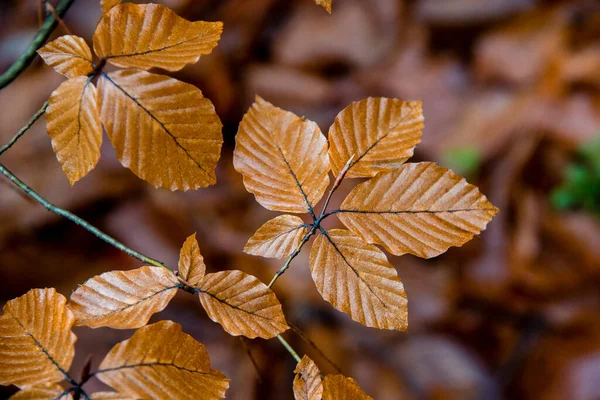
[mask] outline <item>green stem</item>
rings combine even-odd
[[[48,106],[48,100],[43,105],[23,128],[21,128],[15,136],[6,144],[0,148],[0,156],[13,145],[22,135],[26,133],[41,116],[45,113]]]
[[[281,335],[277,335],[277,338],[296,361],[296,362],[300,362],[302,360],[301,359],[293,348],[289,344]]]
[[[0,90],[7,86],[17,78],[31,63],[35,59],[37,50],[45,43],[57,26],[58,22],[54,15],[49,14],[40,30],[27,48],[16,61],[12,64],[10,68],[0,76]],[[62,18],[75,0],[61,0],[56,9],[56,14]]]

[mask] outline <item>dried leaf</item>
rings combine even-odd
[[[236,270],[232,271],[223,271],[206,275],[200,287],[200,300],[209,317],[214,321],[222,325],[226,332],[234,336],[244,335],[249,338],[259,337],[269,339],[289,329],[282,311],[282,307],[273,291],[255,277]]]
[[[101,155],[100,148],[102,140],[102,134],[96,88],[87,77],[81,76],[64,81],[51,95],[46,116],[48,133],[52,140],[52,147],[71,185],[82,178],[95,167]]]
[[[360,238],[348,230],[333,229],[319,235],[314,242],[310,255],[310,266],[312,277],[321,296],[339,310],[346,313],[354,320],[364,325],[384,329],[394,329],[406,331],[408,322],[406,294],[394,268],[387,260],[386,255],[375,246],[364,243]]]
[[[332,0],[315,0],[315,3],[323,7],[327,10],[328,13],[331,13],[332,9]]]
[[[119,159],[124,166],[128,167],[137,175],[155,186],[173,190],[195,189],[216,183],[215,169],[220,155],[222,142],[221,123],[210,100],[203,97],[201,91],[192,85],[181,82],[169,77],[133,70],[124,70],[108,74],[102,74],[99,83],[99,89],[101,101],[101,118]]]
[[[75,318],[71,312],[66,306],[66,298],[53,289],[33,289],[21,297],[8,301],[3,308],[4,313],[0,318],[0,384],[5,385],[12,384],[21,387],[46,383],[58,382],[64,379],[74,357],[76,336],[71,331]]]
[[[210,359],[204,346],[182,331],[180,325],[171,321],[162,321],[141,328],[129,339],[114,346],[102,362],[96,375],[100,380],[124,395],[135,398],[147,398],[159,400],[181,400],[185,399],[196,400],[201,393],[202,399],[223,399],[230,382],[220,371],[210,369]]]
[[[196,239],[196,234],[193,234],[186,239],[181,249],[178,268],[179,274],[186,282],[193,286],[198,286],[205,274],[206,270],[206,266],[202,257],[198,243]]]
[[[104,14],[108,13],[111,9],[122,2],[122,0],[101,0],[100,5],[101,3],[101,7],[103,14]]]
[[[92,63],[92,55],[89,47],[83,38],[73,35],[64,35],[47,44],[39,50],[38,53],[48,65],[53,67],[56,71],[70,78],[81,76],[86,76],[94,70]]]
[[[234,154],[234,168],[243,175],[245,188],[255,195],[258,202],[267,209],[295,213],[305,213],[313,207],[322,197],[329,183],[329,162],[327,152],[327,141],[316,124],[276,107],[257,96],[256,101],[244,117],[239,127]]]
[[[368,98],[358,102],[354,102],[339,113],[329,131],[330,148],[329,153],[334,174],[338,175],[350,158],[354,156],[346,177],[371,177],[382,171],[390,171],[397,168],[413,155],[414,147],[420,142],[423,126],[422,102],[418,101],[406,101],[384,98]]]
[[[72,400],[71,394],[58,384],[53,383],[51,384],[47,384],[30,387],[21,390],[9,398],[9,400],[47,400],[51,399],[54,400]]]
[[[147,70],[156,67],[171,71],[181,70],[185,65],[197,62],[201,55],[210,53],[220,39],[223,26],[222,22],[190,22],[180,17],[167,7],[158,4],[138,5],[131,3],[126,3],[116,6],[102,18],[98,25],[93,38],[94,50],[99,57],[105,58],[111,63],[120,67],[132,67]]]
[[[95,400],[136,400],[136,399],[132,397],[124,396],[116,392],[97,392],[90,395],[90,399]]]
[[[173,273],[165,268],[145,266],[134,270],[126,271],[113,271],[101,274],[88,280],[72,294],[69,303],[69,307],[74,313],[77,325],[84,325],[94,328],[106,326],[118,329],[124,329],[137,328],[145,325],[153,314],[164,309],[175,295],[178,289],[178,283]]]
[[[308,233],[308,227],[299,217],[290,215],[281,215],[269,221],[260,227],[249,240],[244,249],[244,252],[254,255],[273,258],[283,258],[288,256],[296,250],[302,241],[303,237]]]
[[[351,192],[340,207],[339,217],[347,227],[370,243],[382,244],[390,252],[397,255],[409,253],[425,258],[433,257],[443,253],[451,246],[460,246],[482,231],[498,210],[487,199],[476,187],[467,183],[464,178],[456,175],[451,171],[429,162],[407,164],[392,172],[380,174],[368,181],[360,184]]]
[[[342,399],[347,400],[374,400],[361,389],[354,379],[340,375],[327,375],[323,381],[323,400],[338,400]]]
[[[323,393],[323,386],[321,378],[320,371],[314,362],[306,354],[298,364],[294,372],[296,373],[293,384],[293,388],[295,400],[321,400]]]

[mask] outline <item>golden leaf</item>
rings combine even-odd
[[[92,278],[79,287],[70,297],[69,307],[74,313],[77,325],[84,325],[94,328],[106,326],[119,329],[137,328],[145,325],[153,314],[164,309],[175,295],[178,289],[178,283],[173,273],[165,268],[145,266],[134,270],[126,271],[111,271]]]
[[[290,215],[281,215],[267,222],[259,228],[249,240],[244,249],[246,253],[259,256],[275,258],[283,258],[288,256],[296,250],[302,241],[303,237],[308,233],[308,227],[299,217]]]
[[[58,384],[53,383],[47,384],[29,387],[21,390],[9,398],[9,400],[50,400],[48,399],[57,400],[72,400],[71,394]]]
[[[75,320],[72,313],[66,306],[66,298],[53,289],[32,289],[21,297],[8,301],[3,308],[4,313],[0,318],[0,385],[7,385],[12,384],[21,387],[46,383],[58,382],[64,379],[74,357],[76,336],[70,331]]]
[[[310,255],[310,266],[312,277],[321,296],[339,310],[346,313],[354,320],[366,326],[384,329],[394,329],[406,331],[408,322],[406,294],[394,268],[387,260],[386,255],[375,246],[367,244],[357,236],[348,230],[332,229],[319,235],[314,242]]]
[[[220,154],[222,139],[221,131],[222,125],[210,100],[203,97],[201,91],[192,85],[181,82],[169,77],[135,70],[125,70],[102,75],[99,82],[99,89],[101,101],[101,119],[122,164],[130,169],[137,175],[155,186],[173,190],[185,190],[208,186],[216,182],[215,170]]]
[[[327,12],[331,14],[332,8],[332,0],[315,0],[315,3],[323,7],[327,10]]]
[[[137,400],[132,397],[130,397],[124,396],[116,392],[97,392],[90,395],[90,399],[95,400]]]
[[[132,337],[114,346],[100,365],[96,375],[101,381],[110,386],[123,395],[135,398],[144,398],[156,400],[197,400],[200,395],[202,399],[223,399],[230,382],[221,372],[211,369],[209,356],[204,346],[189,335],[182,332],[180,325],[171,321],[162,321],[138,329]]]
[[[243,175],[244,185],[248,191],[254,194],[258,202],[264,207],[271,210],[298,213],[305,213],[313,207],[322,197],[329,183],[329,162],[327,152],[327,141],[316,124],[312,121],[304,120],[290,112],[278,108],[257,96],[254,104],[244,117],[239,127],[234,154],[234,168]]]
[[[273,291],[255,277],[239,271],[223,271],[206,275],[200,287],[200,300],[209,317],[215,322],[221,324],[226,332],[234,336],[244,335],[249,338],[260,337],[266,339],[272,338],[288,329],[281,305]]]
[[[101,155],[100,148],[102,140],[102,129],[99,114],[99,108],[96,88],[87,77],[81,76],[64,81],[51,95],[46,116],[48,133],[51,138],[53,149],[71,185],[83,177],[95,167]]]
[[[86,76],[93,72],[92,57],[91,50],[83,38],[73,35],[64,35],[47,44],[39,50],[38,53],[48,65],[53,67],[56,71],[70,78],[81,76]]]
[[[351,163],[346,177],[371,177],[380,172],[394,170],[412,156],[414,148],[420,141],[423,125],[422,103],[418,101],[407,102],[395,99],[381,98],[368,98],[351,104],[339,113],[329,131],[330,148],[329,153],[334,174],[338,175],[350,158],[354,155],[354,159]]]
[[[340,399],[349,400],[374,400],[370,396],[365,393],[359,386],[354,379],[340,375],[327,375],[323,381],[323,400],[342,400]]]
[[[104,14],[108,13],[111,9],[122,2],[122,0],[101,0],[100,5],[101,3],[101,7],[103,14]]]
[[[179,275],[188,283],[193,286],[199,285],[206,272],[206,266],[200,251],[198,243],[196,239],[196,234],[193,234],[186,239],[180,251],[180,255],[178,267]]]
[[[210,53],[219,41],[223,27],[222,22],[190,22],[180,17],[167,7],[158,4],[138,5],[131,3],[125,3],[116,6],[100,20],[93,37],[94,50],[99,57],[107,59],[111,63],[120,67],[132,67],[147,70],[156,67],[171,71],[181,70],[185,65],[197,62],[201,55]]]
[[[323,392],[323,387],[320,372],[314,361],[305,355],[297,365],[295,371],[296,375],[293,382],[293,388],[295,400],[321,400]]]
[[[451,171],[428,162],[407,164],[392,172],[381,174],[364,183],[359,184],[348,196],[340,207],[339,217],[346,226],[369,242],[381,244],[390,252],[397,255],[409,253],[425,258],[433,257],[445,252],[450,246],[460,246],[482,231],[498,210],[479,191],[476,187],[467,183],[464,178],[456,175]]]

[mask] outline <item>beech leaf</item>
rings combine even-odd
[[[283,258],[288,256],[294,252],[300,244],[303,238],[309,231],[307,226],[300,217],[289,215],[281,215],[267,222],[256,231],[254,235],[250,238],[244,249],[244,252],[254,255],[273,258]]]
[[[393,170],[397,168],[413,155],[414,147],[420,142],[423,126],[422,102],[418,101],[404,101],[396,99],[380,98],[368,98],[351,104],[338,114],[329,131],[329,138],[330,146],[329,153],[333,171],[336,177],[351,157],[355,156],[346,175],[348,178],[357,177],[371,177],[380,172]]]
[[[113,7],[100,21],[93,36],[94,50],[98,56],[119,67],[132,67],[147,70],[156,67],[171,71],[181,70],[185,65],[197,62],[201,55],[210,53],[219,41],[223,27],[222,22],[191,22],[180,17],[167,7],[156,4],[138,5],[131,3],[124,3]]]
[[[102,140],[102,130],[99,113],[99,108],[96,88],[87,77],[81,76],[64,81],[52,94],[49,100],[49,104],[46,114],[48,133],[52,141],[52,146],[59,162],[71,185],[82,178],[95,167],[101,155],[100,148]]]
[[[293,382],[293,389],[295,400],[321,400],[323,393],[323,386],[320,371],[314,362],[306,354],[297,365],[295,371],[296,375]]]
[[[434,257],[446,251],[449,247],[462,245],[481,232],[498,211],[476,187],[467,183],[465,179],[444,168],[429,162],[407,164],[394,171],[381,174],[364,183],[359,184],[348,196],[340,207],[339,217],[346,226],[368,242],[381,244],[394,255],[409,253],[425,258]]]
[[[370,396],[365,393],[359,386],[354,379],[340,375],[327,375],[323,381],[323,400],[338,400],[342,399],[347,400],[374,400]]]
[[[134,270],[124,271],[113,271],[101,274],[88,280],[72,294],[69,303],[69,307],[74,313],[77,325],[84,325],[94,328],[106,326],[119,329],[137,328],[145,325],[153,314],[164,309],[175,295],[178,289],[178,283],[174,274],[165,268],[145,266]]]
[[[7,385],[12,384],[22,388],[29,385],[37,385],[58,382],[64,379],[74,357],[76,336],[71,331],[75,319],[72,313],[66,306],[66,298],[52,289],[33,289],[22,296],[7,302],[3,309],[4,313],[0,318],[0,385]]]
[[[21,390],[9,398],[9,400],[50,400],[48,399],[57,400],[72,400],[73,398],[69,392],[59,385],[54,383],[46,384],[29,387]]]
[[[223,140],[221,133],[222,124],[210,100],[203,97],[201,91],[192,85],[181,82],[169,77],[136,70],[123,70],[107,74],[103,73],[99,81],[99,89],[101,101],[101,119],[111,141],[117,152],[117,156],[123,165],[130,168],[136,175],[157,187],[173,190],[185,190],[208,186],[216,182],[215,169],[219,158]]]
[[[321,296],[335,308],[346,313],[354,320],[366,326],[385,329],[407,330],[407,300],[403,285],[399,279],[395,269],[388,261],[384,253],[376,247],[366,243],[360,238],[348,230],[332,229],[319,235],[314,242],[310,255],[310,266],[312,277]]]
[[[108,13],[111,9],[122,2],[122,0],[101,0],[101,2],[100,3],[103,14],[104,14]]]
[[[196,234],[193,234],[186,239],[180,251],[180,255],[178,267],[179,274],[186,282],[195,287],[199,285],[206,272],[206,266],[200,251],[198,243],[196,239]]]
[[[181,326],[171,321],[161,321],[138,329],[131,338],[114,346],[101,363],[95,375],[102,381],[123,395],[135,398],[145,398],[157,400],[197,400],[200,393],[203,400],[223,399],[230,382],[221,372],[210,368],[210,358],[204,346],[189,335],[182,332]]]
[[[64,35],[49,43],[37,51],[46,64],[53,67],[56,71],[70,78],[89,75],[93,70],[91,50],[83,38],[73,35]]]
[[[272,338],[288,329],[281,305],[273,291],[255,277],[236,270],[206,274],[199,288],[199,294],[200,300],[209,317],[215,322],[221,324],[226,332],[234,336],[244,335],[249,338],[260,337],[266,339]]]
[[[248,191],[254,194],[258,202],[267,209],[295,213],[304,213],[310,210],[322,197],[329,183],[329,161],[327,153],[327,141],[316,124],[276,107],[257,96],[254,104],[246,114],[240,124],[236,139],[236,147],[234,153],[234,168],[243,175],[244,185]]]

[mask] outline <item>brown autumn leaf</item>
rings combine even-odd
[[[368,244],[348,230],[332,229],[319,235],[313,245],[310,255],[310,266],[312,277],[321,296],[335,308],[346,313],[354,320],[364,325],[384,329],[407,330],[408,322],[407,300],[403,285],[398,277],[395,269],[387,260],[385,254],[376,247]]]
[[[337,176],[350,158],[354,157],[346,176],[350,178],[355,177],[371,177],[380,172],[389,171],[396,169],[413,155],[414,147],[420,142],[423,126],[422,102],[418,101],[404,101],[396,99],[378,98],[368,98],[351,104],[339,113],[329,131],[329,139],[330,145],[329,154],[334,174]]]
[[[47,44],[37,52],[43,59],[45,63],[52,67],[58,72],[70,78],[89,75],[94,69],[92,62],[92,55],[89,47],[83,38],[73,35],[64,35]]]
[[[199,294],[200,300],[209,317],[214,321],[222,325],[226,332],[234,336],[244,335],[249,338],[254,338],[258,337],[268,339],[276,336],[289,328],[284,317],[281,304],[272,290],[255,277],[236,270],[223,271],[206,275],[199,287]]]
[[[323,400],[338,400],[342,399],[347,400],[374,400],[370,396],[365,393],[359,386],[354,379],[340,375],[327,375],[323,381]]]
[[[406,164],[393,171],[380,174],[368,181],[357,185],[344,201],[338,213],[339,217],[346,226],[369,243],[379,243],[395,255],[410,253],[423,258],[430,258],[443,253],[451,246],[461,246],[481,232],[498,211],[476,187],[467,183],[465,179],[444,168],[428,162]]]
[[[72,400],[73,398],[70,392],[66,390],[58,384],[52,383],[50,384],[31,386],[21,390],[9,398],[9,400],[50,400],[48,399],[57,400]]]
[[[24,295],[15,299],[8,301],[3,308],[4,313],[0,318],[0,377],[0,385],[7,385],[12,384],[22,388],[26,386],[58,382],[64,379],[74,357],[76,336],[71,331],[75,319],[72,313],[66,306],[66,298],[52,289],[32,289]]]
[[[70,296],[69,307],[73,312],[76,320],[76,325],[84,325],[94,328],[106,326],[119,329],[137,328],[145,325],[153,314],[164,309],[175,295],[178,289],[178,283],[174,274],[169,270],[159,267],[146,266],[133,270],[108,272],[89,279]]]
[[[222,124],[210,100],[204,98],[198,88],[166,76],[131,69],[101,75],[98,88],[101,105],[101,119],[122,164],[132,170],[136,175],[157,187],[173,190],[185,190],[208,186],[216,182],[215,169],[218,161],[223,140],[221,133]]]
[[[202,257],[198,243],[196,239],[196,234],[193,234],[186,239],[180,251],[180,255],[178,267],[179,276],[192,286],[197,287],[200,283],[206,272],[206,266]]]
[[[306,354],[297,365],[295,371],[296,375],[293,382],[293,388],[295,400],[321,400],[323,393],[323,386],[320,371],[314,362]]]
[[[258,229],[245,246],[244,251],[249,254],[273,258],[283,258],[288,256],[296,250],[308,232],[308,227],[299,217],[290,215],[281,215],[267,222]]]
[[[108,13],[111,9],[122,2],[122,0],[101,0],[101,2],[100,3],[103,14],[104,14]]]
[[[98,101],[96,88],[86,76],[79,76],[63,82],[51,95],[46,115],[48,133],[51,138],[53,149],[71,185],[73,185],[95,167],[101,155],[100,148],[102,140],[102,130],[99,113]]]
[[[315,3],[323,7],[327,10],[328,13],[331,13],[332,9],[332,0],[315,0]]]
[[[156,67],[171,71],[181,70],[185,65],[197,62],[201,55],[209,54],[219,41],[223,27],[221,22],[188,21],[180,17],[167,7],[157,4],[138,5],[131,3],[124,3],[113,7],[100,21],[93,36],[94,50],[98,56],[117,66],[126,68],[131,67],[147,70]]]
[[[257,96],[254,104],[244,117],[239,126],[234,154],[234,168],[243,175],[245,188],[255,195],[257,201],[264,207],[271,210],[296,213],[304,213],[310,210],[322,197],[329,183],[329,162],[327,154],[327,141],[316,124],[276,107]]]
[[[131,338],[114,346],[101,363],[95,375],[103,382],[113,388],[122,395],[134,398],[146,398],[160,400],[197,400],[200,393],[203,400],[223,399],[230,382],[221,372],[211,369],[209,356],[204,346],[189,335],[182,332],[180,325],[171,321],[162,321],[138,329]]]

